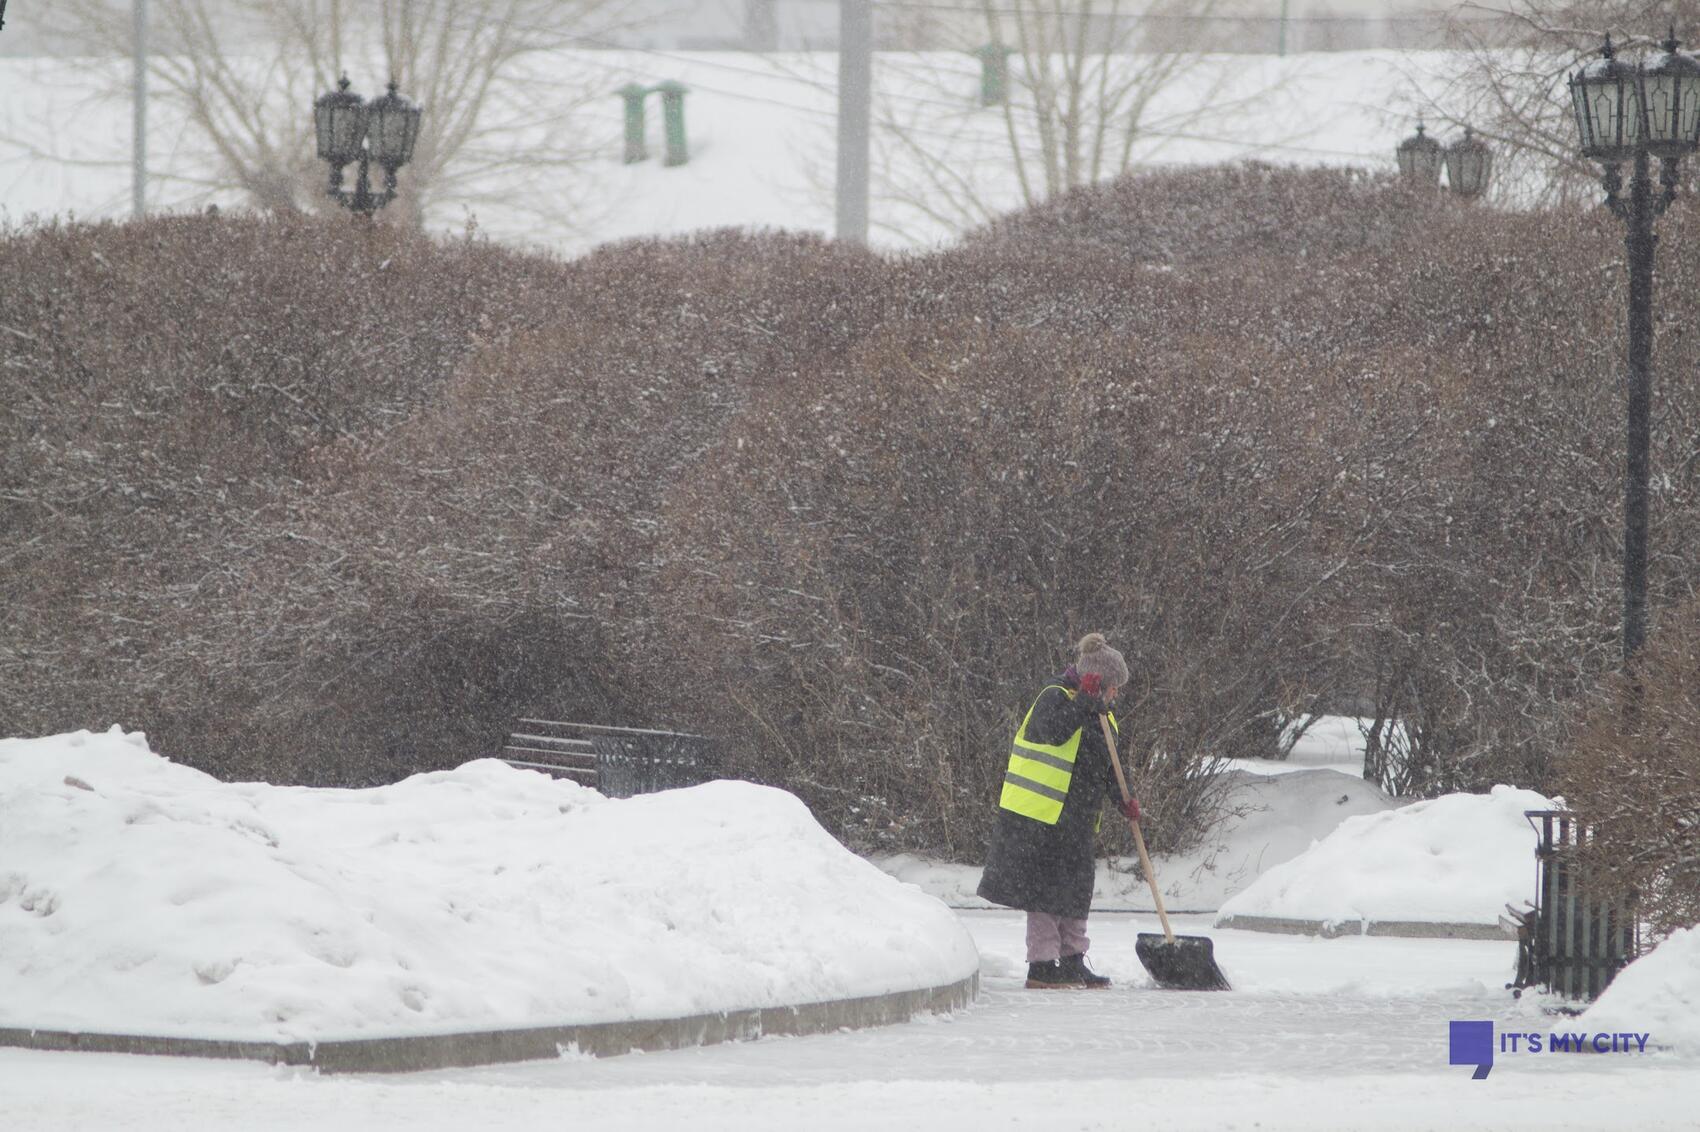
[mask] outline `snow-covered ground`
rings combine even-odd
[[[1308,851],[1273,868],[1221,906],[1221,917],[1238,915],[1289,918],[1334,924],[1358,921],[1412,921],[1494,925],[1507,904],[1519,905],[1533,898],[1535,832],[1524,817],[1525,811],[1553,808],[1553,801],[1533,791],[1498,785],[1487,795],[1456,794],[1419,802],[1387,812],[1348,819]]]
[[[514,165],[443,191],[428,205],[431,230],[460,232],[471,214],[487,236],[575,253],[610,240],[729,227],[833,231],[837,54],[573,50],[533,56],[534,80],[509,116],[532,124],[498,134],[511,150],[539,131],[567,134],[592,156],[574,168]],[[1152,94],[1130,156],[1134,169],[1252,159],[1275,163],[1392,169],[1395,144],[1412,132],[1417,91],[1440,89],[1457,60],[1446,52],[1381,51],[1208,56],[1170,76]],[[1024,202],[1002,110],[978,106],[978,63],[966,53],[880,53],[875,60],[870,210],[873,243],[891,249],[929,248]],[[0,57],[0,218],[74,214],[86,220],[130,215],[130,61]],[[150,208],[167,210],[243,203],[241,195],[208,184],[214,150],[156,85],[149,113]],[[659,106],[650,101],[650,161],[622,164],[620,86],[666,79],[684,83],[691,159],[685,166],[663,166]],[[305,116],[310,93],[286,85],[303,79],[260,60],[234,59],[235,72],[270,76],[264,114]],[[376,59],[354,67],[357,88],[377,94],[361,76],[382,70]],[[1148,61],[1128,55],[1117,72],[1133,82]],[[1036,146],[1027,146],[1028,177],[1037,176]]]
[[[957,983],[979,968],[973,942],[950,911],[915,888],[898,883],[840,846],[790,793],[734,781],[616,801],[571,782],[485,760],[366,791],[225,783],[152,753],[141,733],[105,732],[0,741],[0,1026],[257,1040],[320,1040],[654,1018],[841,999]]]
[[[1009,912],[962,912],[985,962],[984,993],[967,1012],[890,1028],[595,1060],[586,1058],[388,1077],[328,1077],[256,1064],[0,1050],[6,1127],[24,1132],[85,1128],[202,1132],[213,1129],[406,1129],[410,1132],[463,1132],[466,1128],[693,1129],[699,1132],[756,1132],[803,1127],[820,1132],[888,1128],[983,1132],[985,1128],[1270,1130],[1675,1129],[1692,1127],[1700,1054],[1683,1051],[1590,1056],[1501,1054],[1485,1082],[1448,1063],[1448,1021],[1492,1019],[1500,1030],[1576,1029],[1578,1020],[1549,1018],[1532,995],[1513,1001],[1502,985],[1510,976],[1515,945],[1496,942],[1354,938],[1327,940],[1231,931],[1209,932],[1235,989],[1222,993],[1161,992],[1147,985],[1134,953],[1135,935],[1157,927],[1150,915],[1094,917],[1092,958],[1117,984],[1107,992],[1029,992],[1021,989],[1022,918]],[[1177,931],[1210,931],[1203,919],[1182,918]]]
[[[126,1020],[137,1007],[202,1031],[240,1005],[246,1034],[301,1033],[304,1019],[369,1035],[418,1010],[389,1002],[403,972],[442,1029],[454,1003],[496,1022],[537,1021],[551,985],[568,998],[591,984],[619,989],[601,1004],[577,998],[565,1006],[710,1010],[719,999],[812,988],[819,998],[890,989],[897,975],[944,983],[978,967],[984,994],[968,1011],[892,1027],[596,1060],[586,1057],[391,1077],[329,1076],[261,1064],[0,1049],[0,1105],[7,1129],[260,1129],[671,1128],[711,1130],[1039,1127],[1354,1129],[1690,1127],[1700,1068],[1698,933],[1680,933],[1639,963],[1582,1019],[1550,1015],[1542,995],[1508,995],[1516,945],[1508,941],[1296,937],[1210,928],[1208,916],[1177,916],[1178,933],[1210,935],[1232,991],[1191,993],[1154,989],[1134,954],[1137,933],[1158,930],[1152,915],[1097,912],[1091,922],[1093,965],[1116,981],[1110,991],[1026,992],[1022,915],[1004,910],[952,912],[839,849],[788,795],[732,782],[618,802],[486,761],[365,792],[222,784],[151,754],[140,736],[115,731],[0,744],[0,1026]],[[1587,1056],[1500,1052],[1487,1081],[1450,1062],[1450,1022],[1488,1020],[1499,1033],[1602,1031],[1648,1035],[1647,1050]],[[1476,817],[1530,802],[1507,790],[1486,798],[1445,799],[1346,821],[1316,848],[1378,829],[1412,851],[1437,829],[1470,839]],[[1325,790],[1370,790],[1359,777],[1322,770],[1242,779],[1295,807],[1332,805]],[[292,1006],[297,1028],[252,1024],[253,1010]]]
[[[1211,929],[1208,916],[1176,916],[1177,932],[1210,935],[1233,991],[1197,994],[1154,989],[1134,954],[1137,933],[1158,930],[1150,914],[1094,913],[1092,962],[1116,982],[1109,992],[1026,992],[1022,915],[1002,910],[953,912],[841,850],[788,794],[730,782],[622,801],[486,761],[364,792],[222,784],[152,754],[141,735],[113,732],[0,742],[0,1023],[264,1037],[432,1031],[467,1023],[538,1024],[574,1014],[670,1013],[953,981],[978,967],[984,994],[968,1011],[893,1027],[597,1060],[587,1057],[390,1077],[334,1077],[253,1063],[0,1049],[6,1129],[442,1129],[535,1127],[749,1129],[988,1126],[1317,1129],[1689,1127],[1700,1076],[1700,932],[1679,933],[1637,964],[1582,1018],[1551,1015],[1543,995],[1509,996],[1515,943],[1361,937],[1326,939]],[[1514,852],[1528,881],[1528,846],[1494,847],[1543,798],[1508,789],[1393,808],[1359,777],[1321,769],[1274,775],[1235,774],[1270,804],[1241,818],[1217,855],[1261,841],[1276,855],[1325,824],[1333,831],[1289,863],[1299,874],[1331,869],[1343,893],[1380,868],[1422,875],[1438,861],[1454,890],[1470,893],[1475,873],[1450,858]],[[1647,1049],[1587,1056],[1500,1052],[1486,1082],[1450,1061],[1450,1021],[1486,1021],[1500,1034],[1555,1031],[1646,1035]],[[1327,811],[1359,807],[1368,815],[1340,822]]]

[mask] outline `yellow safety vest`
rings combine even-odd
[[[1000,807],[1048,825],[1058,823],[1069,790],[1075,763],[1084,728],[1077,729],[1064,743],[1051,745],[1034,742],[1026,737],[1028,724],[1040,698],[1054,686],[1072,701],[1078,693],[1061,685],[1051,685],[1041,690],[1022,722],[1014,739],[1000,798]],[[1109,718],[1113,729],[1117,724],[1112,713]]]

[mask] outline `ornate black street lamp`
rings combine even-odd
[[[1440,143],[1426,135],[1424,125],[1419,121],[1414,135],[1400,142],[1396,150],[1396,158],[1401,176],[1425,186],[1438,186],[1440,172],[1443,162],[1443,148]]]
[[[1463,138],[1446,146],[1426,134],[1425,126],[1419,122],[1414,135],[1403,140],[1395,150],[1400,173],[1406,180],[1425,187],[1438,187],[1442,168],[1446,170],[1448,187],[1454,194],[1472,199],[1484,193],[1491,175],[1492,151],[1466,126]]]
[[[1601,56],[1571,76],[1569,83],[1583,156],[1602,164],[1607,207],[1625,222],[1628,275],[1627,433],[1622,648],[1626,667],[1643,643],[1646,631],[1651,375],[1653,339],[1652,310],[1653,265],[1656,240],[1652,224],[1676,196],[1680,162],[1700,144],[1700,61],[1680,52],[1672,30],[1661,55],[1642,67],[1618,60],[1608,35]],[[1650,176],[1650,156],[1660,158],[1660,193],[1653,194]],[[1632,161],[1629,198],[1622,200],[1621,164]]]
[[[1444,148],[1444,159],[1448,184],[1455,194],[1471,199],[1481,196],[1486,190],[1492,171],[1492,150],[1480,139],[1475,137],[1471,128],[1466,125],[1463,137]]]
[[[397,93],[397,82],[390,80],[387,94],[369,103],[350,89],[346,74],[339,81],[337,90],[322,95],[315,103],[314,112],[318,156],[331,166],[327,195],[359,214],[368,216],[397,197],[397,170],[411,160],[419,131],[421,108]],[[385,172],[385,189],[377,194],[370,190],[369,163],[375,160]],[[343,168],[356,160],[359,164],[355,190],[351,194],[342,188]]]

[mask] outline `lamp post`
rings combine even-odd
[[[1448,184],[1454,193],[1467,199],[1475,199],[1485,192],[1491,175],[1492,165],[1492,150],[1480,139],[1475,137],[1471,128],[1466,126],[1462,138],[1445,147],[1444,160]]]
[[[1400,174],[1407,180],[1428,188],[1438,187],[1442,168],[1446,171],[1448,188],[1455,194],[1468,199],[1479,197],[1485,191],[1491,175],[1492,152],[1467,126],[1462,138],[1446,146],[1426,134],[1425,126],[1419,121],[1415,134],[1399,143],[1395,153]]]
[[[336,90],[325,94],[315,101],[314,112],[318,156],[331,166],[327,194],[359,215],[369,217],[396,197],[397,170],[411,160],[419,129],[421,109],[397,92],[397,82],[391,79],[387,94],[368,103],[349,88],[349,79],[343,75]],[[368,164],[375,160],[385,172],[385,187],[380,193],[371,192]],[[356,160],[359,164],[355,190],[351,193],[342,188],[343,168]]]
[[[1424,125],[1419,121],[1414,135],[1403,140],[1396,149],[1396,158],[1401,176],[1425,186],[1437,186],[1443,161],[1443,149],[1440,143],[1426,135]]]
[[[1673,30],[1663,45],[1665,52],[1646,65],[1632,65],[1617,59],[1608,35],[1600,57],[1578,71],[1568,80],[1583,156],[1602,165],[1607,207],[1625,223],[1628,268],[1627,447],[1625,483],[1622,648],[1626,668],[1643,643],[1646,630],[1650,448],[1653,265],[1656,240],[1652,224],[1676,196],[1681,159],[1700,145],[1700,61],[1679,52]],[[1651,156],[1660,158],[1660,192],[1654,196],[1650,176]],[[1623,185],[1621,166],[1627,160],[1633,165],[1627,202],[1620,195]]]

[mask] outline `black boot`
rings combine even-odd
[[[1069,989],[1078,988],[1084,985],[1078,977],[1071,976],[1057,960],[1030,963],[1026,984],[1027,989]]]
[[[1087,967],[1084,954],[1062,956],[1058,964],[1060,972],[1067,978],[1073,980],[1074,984],[1093,989],[1108,988],[1111,984],[1111,979],[1094,973]]]

